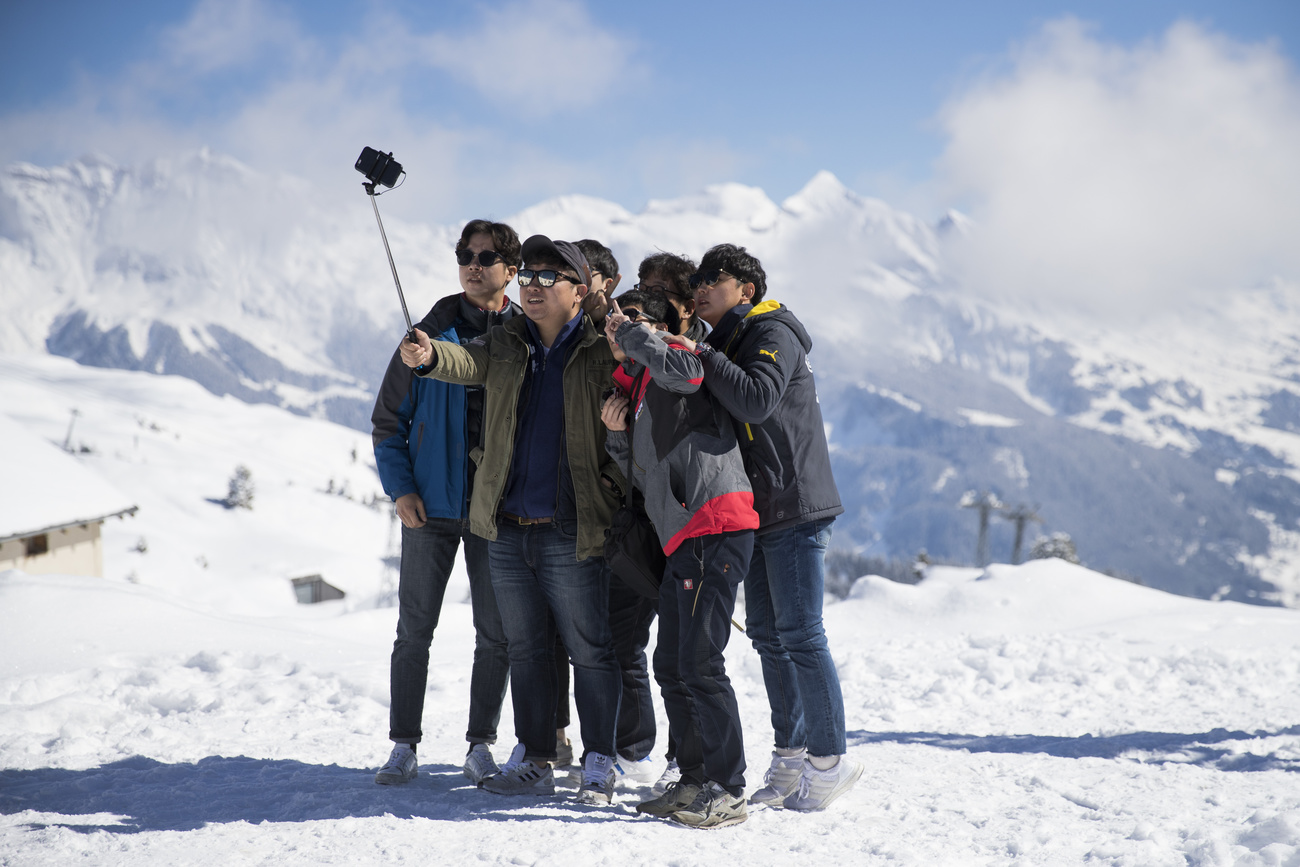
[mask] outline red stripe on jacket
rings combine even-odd
[[[687,539],[703,536],[743,530],[756,530],[759,526],[759,517],[753,506],[753,494],[749,491],[737,491],[720,495],[706,502],[680,531],[674,535],[664,547],[665,554],[670,555]]]

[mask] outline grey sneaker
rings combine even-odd
[[[666,792],[669,786],[680,781],[681,777],[681,772],[676,759],[669,759],[665,769],[653,787],[653,792],[658,795]]]
[[[549,763],[540,766],[524,759],[525,746],[521,743],[516,745],[505,765],[501,767],[497,773],[484,779],[478,786],[485,791],[505,795],[547,795],[554,794],[554,782],[553,773]]]
[[[394,785],[407,783],[418,774],[418,766],[415,752],[409,744],[400,743],[395,745],[385,765],[376,773],[375,783],[382,785]]]
[[[790,757],[783,757],[774,751],[770,768],[765,774],[764,781],[765,785],[750,796],[749,803],[780,807],[796,789],[801,779],[807,752],[801,750],[797,755]]]
[[[700,790],[691,805],[671,815],[672,820],[680,824],[695,828],[708,829],[724,827],[741,823],[747,820],[747,806],[744,798],[732,795],[715,782],[710,782]]]
[[[611,804],[615,780],[614,760],[610,756],[590,751],[584,761],[583,778],[575,800],[580,803],[592,805],[606,805]]]
[[[653,816],[667,817],[692,805],[699,793],[701,787],[688,783],[673,781],[668,784],[664,793],[653,799],[637,805],[636,810],[641,813]]]
[[[491,753],[489,746],[484,743],[476,743],[471,748],[466,757],[463,767],[463,773],[470,781],[477,785],[490,776],[497,773],[499,769]]]
[[[552,765],[556,767],[563,767],[572,765],[574,758],[574,753],[572,743],[570,739],[566,737],[563,741],[557,741],[556,748],[557,756]]]
[[[848,759],[847,756],[841,756],[839,762],[831,768],[824,771],[816,769],[810,762],[806,762],[797,790],[787,797],[784,802],[785,808],[801,811],[815,811],[825,809],[830,803],[850,789],[860,777],[863,769],[861,765]]]

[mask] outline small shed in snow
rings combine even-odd
[[[0,570],[17,569],[33,574],[59,573],[103,577],[102,525],[107,519],[135,514],[137,506],[99,474],[51,442],[46,441],[7,416],[0,414]]]

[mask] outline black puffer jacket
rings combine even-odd
[[[843,510],[833,476],[813,372],[807,356],[813,341],[795,315],[776,301],[765,301],[756,306],[740,304],[725,315],[705,341],[717,351],[701,354],[707,387],[721,405],[729,411],[738,424],[737,433],[760,519],[759,534],[841,514]]]

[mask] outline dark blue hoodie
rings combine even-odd
[[[754,506],[761,519],[759,534],[841,514],[843,510],[831,469],[829,451],[812,371],[807,356],[813,341],[795,315],[776,301],[765,301],[755,306],[741,304],[726,313],[704,341],[718,351],[702,354],[706,384],[715,398],[736,419],[738,439],[754,494]]]

